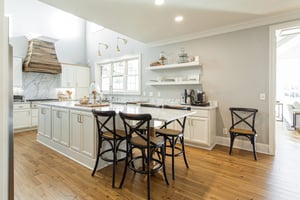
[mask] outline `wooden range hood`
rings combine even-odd
[[[29,40],[27,54],[23,63],[23,71],[26,72],[33,72],[42,73],[57,74],[61,73],[61,65],[58,61],[56,54],[55,47],[54,43],[37,39],[31,39],[33,40]]]

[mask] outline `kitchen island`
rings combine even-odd
[[[38,105],[38,128],[37,141],[77,162],[88,168],[93,169],[96,157],[97,139],[96,124],[92,113],[92,109],[101,110],[115,110],[117,113],[121,111],[123,112],[136,114],[143,113],[150,113],[153,120],[165,122],[186,116],[190,116],[187,125],[186,135],[185,135],[187,143],[196,146],[203,143],[203,147],[209,149],[214,146],[215,128],[215,114],[216,106],[203,107],[189,111],[175,110],[156,108],[142,107],[138,105],[128,104],[111,104],[101,107],[91,107],[77,106],[78,102],[72,101],[66,101],[64,102],[43,102]],[[123,125],[118,116],[116,119],[116,126],[122,129]],[[105,167],[108,163],[104,162],[100,162],[98,169]],[[197,133],[197,128],[199,133],[205,130],[205,134],[199,134],[195,137],[194,137]],[[106,149],[105,144],[102,149]]]

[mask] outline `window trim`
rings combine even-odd
[[[97,62],[95,68],[96,66],[95,75],[95,80],[97,84],[101,83],[102,76],[101,71],[101,65],[111,64],[111,67],[113,63],[131,60],[136,59],[138,59],[138,63],[139,67],[138,71],[139,75],[138,91],[135,92],[127,90],[127,82],[128,72],[126,71],[124,82],[126,83],[126,90],[120,91],[112,91],[112,77],[113,79],[112,71],[110,71],[109,80],[109,91],[103,91],[103,94],[112,95],[114,94],[119,95],[125,95],[123,94],[130,95],[141,95],[142,85],[142,67],[141,62],[142,64],[141,58],[141,54],[137,54],[133,55],[130,55],[124,56],[117,58],[109,59],[101,62]],[[128,70],[127,65],[125,70]]]

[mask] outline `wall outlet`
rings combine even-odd
[[[266,97],[265,94],[266,93],[260,93],[259,97],[261,101],[262,99],[264,101]]]
[[[228,131],[227,128],[223,128],[223,135],[228,135]]]
[[[152,97],[153,96],[153,92],[149,92],[149,96]]]
[[[161,93],[159,92],[157,92],[157,96],[160,97],[161,95]]]

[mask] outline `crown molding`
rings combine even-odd
[[[162,40],[154,42],[147,43],[145,44],[149,47],[155,47],[172,44],[183,42],[191,40],[203,38],[222,34],[252,28],[267,25],[272,25],[277,23],[286,22],[288,21],[300,19],[300,9],[297,9],[292,12],[288,12],[270,16],[256,19],[241,23],[235,24],[230,25],[204,31],[190,34],[187,34],[179,37],[175,37],[170,39]]]

